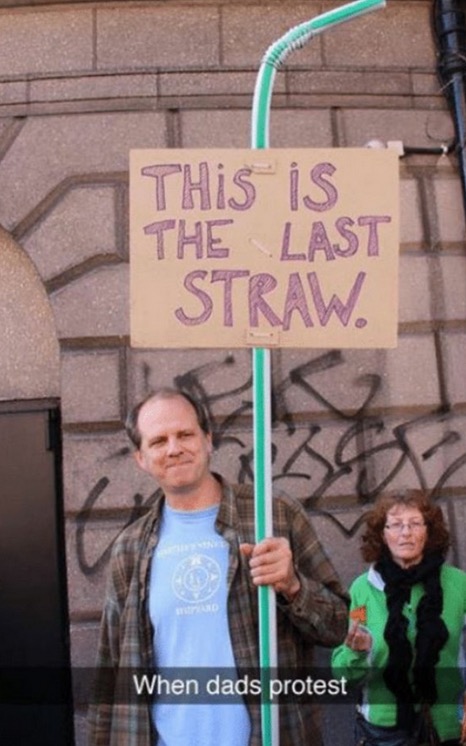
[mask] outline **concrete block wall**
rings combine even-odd
[[[92,665],[111,542],[123,526],[150,503],[155,486],[135,469],[121,425],[128,407],[153,386],[177,382],[203,395],[217,428],[214,465],[230,479],[251,480],[251,362],[248,350],[138,350],[129,345],[128,153],[132,147],[249,147],[251,104],[257,70],[265,49],[289,28],[335,5],[328,3],[281,0],[175,0],[92,2],[0,2],[0,224],[34,265],[48,296],[60,349],[63,463],[69,605],[73,664]],[[327,551],[347,584],[362,568],[357,549],[361,514],[379,492],[409,485],[435,490],[448,516],[455,543],[452,559],[466,569],[466,554],[462,542],[466,493],[466,291],[465,216],[455,155],[410,155],[400,159],[401,211],[399,342],[395,350],[278,350],[273,353],[275,482],[302,499],[312,513]],[[400,141],[411,147],[435,147],[453,141],[453,123],[435,75],[436,54],[430,27],[431,2],[424,0],[391,0],[387,8],[326,33],[290,57],[276,79],[270,125],[272,147],[361,147],[371,140]],[[85,744],[84,711],[77,714],[77,744]],[[329,743],[339,739],[330,729]]]

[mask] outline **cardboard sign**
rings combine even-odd
[[[136,347],[169,348],[239,347],[384,348],[396,346],[398,301],[399,185],[397,154],[392,150],[336,149],[204,150],[132,150],[130,168],[131,309],[131,344]]]

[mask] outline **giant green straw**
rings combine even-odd
[[[252,113],[252,148],[260,149],[269,148],[269,118],[272,90],[276,71],[291,51],[302,47],[314,36],[336,25],[385,6],[385,0],[355,0],[357,1],[332,10],[291,29],[267,50],[261,63],[256,82]],[[253,348],[254,443],[254,465],[255,537],[256,543],[273,534],[272,507],[271,431],[271,371],[270,348]],[[269,700],[269,681],[277,672],[276,604],[273,589],[262,585],[258,590],[259,614],[259,647],[262,689],[261,715],[262,721],[262,746],[279,746],[278,707]]]

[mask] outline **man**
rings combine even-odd
[[[241,680],[241,672],[259,670],[257,585],[270,585],[276,590],[279,662],[288,672],[311,667],[313,645],[334,646],[343,641],[347,627],[347,599],[300,503],[280,494],[273,500],[274,536],[254,545],[254,504],[251,486],[231,486],[210,470],[212,439],[206,415],[198,403],[176,389],[160,389],[135,407],[127,419],[127,431],[135,446],[135,459],[141,469],[153,476],[161,489],[150,512],[121,532],[113,548],[109,583],[102,621],[98,664],[101,674],[112,672],[112,687],[124,671],[187,672],[190,683],[204,672],[228,672],[234,682]],[[135,701],[105,697],[90,709],[90,743],[94,746],[156,746],[261,746],[260,701],[253,690],[240,693],[246,695],[209,703],[170,696],[157,696]],[[294,702],[280,706],[280,746],[314,746],[320,742],[310,706]]]

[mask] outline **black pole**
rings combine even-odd
[[[466,217],[466,25],[465,0],[434,0],[433,15],[433,26],[438,48],[438,72],[445,95],[451,108],[455,126],[456,148],[462,188],[464,213]]]

